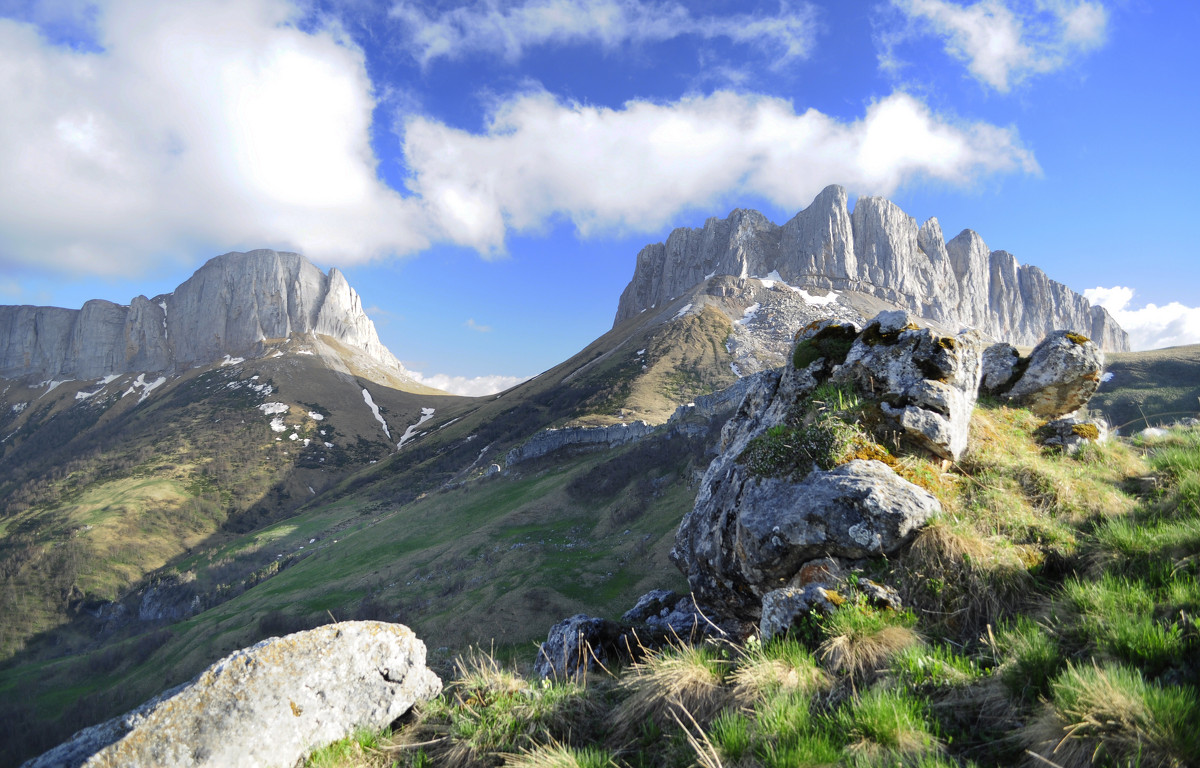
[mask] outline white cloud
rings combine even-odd
[[[1084,291],[1084,296],[1091,302],[1105,307],[1129,334],[1132,350],[1142,350],[1200,343],[1200,307],[1188,307],[1178,302],[1173,302],[1160,306],[1150,303],[1138,309],[1129,308],[1135,293],[1133,289],[1121,286],[1110,288],[1098,287]]]
[[[499,56],[512,63],[520,59],[527,48],[548,44],[594,44],[610,50],[629,43],[659,42],[690,35],[706,39],[725,38],[737,44],[757,47],[775,56],[774,67],[809,56],[814,43],[816,28],[814,9],[806,3],[793,8],[789,3],[781,3],[779,15],[743,14],[728,16],[694,16],[683,4],[663,2],[647,3],[634,0],[529,0],[515,5],[480,1],[434,14],[427,11],[427,4],[403,0],[394,5],[390,14],[407,28],[412,55],[424,66],[438,58],[458,58],[475,52]]]
[[[508,232],[538,232],[559,216],[571,220],[582,234],[655,231],[675,222],[682,210],[728,204],[756,194],[786,208],[800,209],[827,183],[842,183],[858,193],[885,194],[919,176],[964,185],[987,173],[1038,170],[1014,129],[949,119],[904,92],[868,104],[861,119],[843,121],[774,97],[724,91],[666,102],[630,101],[618,109],[576,105],[539,90],[498,98],[482,131],[469,133],[422,114],[399,120],[405,165],[410,173],[404,195],[379,181],[369,135],[377,100],[362,54],[334,24],[302,32],[288,0],[196,0],[180,3],[105,0],[92,19],[99,48],[74,49],[50,44],[29,24],[0,18],[0,266],[134,276],[159,259],[259,247],[293,248],[324,264],[350,263],[385,254],[409,254],[440,242],[470,246],[485,254],[501,252]],[[674,6],[658,5],[640,23],[653,25]],[[726,34],[737,37],[761,27],[748,23]]]
[[[405,126],[404,144],[410,187],[425,203],[447,238],[485,253],[501,251],[507,231],[537,231],[556,215],[568,217],[584,236],[608,230],[652,231],[677,221],[681,209],[712,206],[749,195],[760,195],[785,208],[798,209],[808,204],[825,185],[836,182],[863,193],[888,194],[906,181],[922,177],[966,185],[982,174],[1013,171],[1038,172],[1038,165],[1012,128],[956,121],[937,114],[909,94],[896,93],[869,105],[861,119],[846,123],[811,109],[798,114],[789,101],[760,95],[722,92],[664,103],[629,101],[620,110],[566,103],[548,93],[520,94],[498,105],[483,133],[471,133],[423,116],[410,119]]]
[[[419,382],[455,395],[475,397],[499,393],[528,380],[531,377],[522,377],[493,375],[474,377],[452,376],[444,374],[438,374],[427,376],[417,372],[409,371],[410,375]]]
[[[483,333],[491,332],[491,326],[478,324],[473,318],[469,318],[464,324],[464,326],[472,330]]]
[[[50,265],[92,273],[133,273],[152,259],[201,245],[297,247],[317,259],[359,259],[391,250],[412,251],[429,243],[420,206],[379,182],[368,136],[375,104],[362,53],[331,25],[310,34],[295,28],[295,8],[283,0],[198,0],[182,4],[109,0],[96,9],[94,23],[99,49],[78,50],[48,43],[31,24],[0,18],[0,167],[5,169],[0,192],[0,264]]]
[[[946,52],[965,64],[975,78],[1001,92],[1008,92],[1012,85],[1034,74],[1050,72],[1062,68],[1074,57],[1098,47],[1105,42],[1108,15],[1102,4],[1082,0],[1036,0],[1032,3],[1019,0],[983,0],[967,5],[945,0],[892,0],[893,5],[929,32],[944,39]],[[887,68],[895,68],[896,61],[889,38],[881,58]]]

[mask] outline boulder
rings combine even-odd
[[[1099,347],[1085,336],[1069,331],[1054,331],[1033,349],[1025,370],[1006,394],[1011,401],[1043,418],[1052,419],[1071,413],[1084,406],[1098,388],[1103,371],[1104,357]]]
[[[1065,417],[1051,421],[1038,430],[1044,446],[1060,448],[1065,453],[1073,455],[1086,443],[1098,443],[1106,441],[1109,435],[1108,423],[1102,418],[1085,418],[1073,413]]]
[[[982,374],[980,388],[981,394],[990,395],[1000,395],[1008,391],[1015,382],[1021,372],[1020,357],[1017,349],[1012,345],[1002,342],[988,346],[983,352],[982,359]]]
[[[977,333],[968,331],[955,336],[941,336],[928,329],[919,328],[907,312],[893,311],[880,313],[855,340],[843,364],[833,374],[833,381],[852,381],[858,390],[879,401],[884,423],[879,427],[882,433],[898,432],[915,444],[942,458],[957,460],[966,449],[971,415],[978,397],[982,363],[983,341]]]
[[[441,690],[441,680],[425,666],[425,646],[407,626],[379,622],[355,621],[332,624],[280,638],[270,638],[218,661],[189,683],[169,691],[122,716],[80,732],[69,741],[25,764],[31,768],[55,766],[156,766],[293,766],[315,748],[350,735],[356,728],[383,729],[405,713],[417,702],[434,698]]]
[[[545,642],[540,646],[535,663],[535,671],[542,678],[564,679],[597,669],[599,664],[611,659],[625,632],[625,628],[615,622],[582,614],[576,614],[552,626]]]
[[[888,610],[901,610],[902,602],[897,589],[863,578],[847,579],[840,570],[830,578],[819,582],[801,583],[796,578],[787,586],[770,591],[763,597],[761,618],[759,623],[760,637],[764,642],[774,637],[785,634],[812,614],[827,616],[833,613],[844,604],[862,602],[873,607]]]
[[[807,562],[829,555],[854,558],[891,554],[908,542],[928,519],[941,510],[936,497],[903,479],[882,462],[854,460],[828,471],[815,470],[798,483],[781,478],[757,477],[735,463],[726,473],[702,489],[695,506],[680,525],[671,557],[688,578],[692,590],[702,602],[718,607],[725,614],[746,620],[759,617],[762,595],[787,583]]]

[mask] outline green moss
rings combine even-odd
[[[1100,435],[1099,430],[1095,424],[1089,423],[1074,424],[1071,429],[1072,433],[1087,440],[1094,441],[1099,439]]]
[[[836,365],[844,362],[852,346],[857,334],[852,326],[844,325],[831,325],[815,333],[812,337],[798,341],[793,353],[793,365],[798,369],[805,368],[823,357],[830,365]]]
[[[911,322],[897,330],[882,332],[878,323],[872,323],[862,332],[861,337],[865,343],[874,346],[881,344],[888,345],[894,344],[898,341],[901,334],[906,331],[919,330],[919,326]]]

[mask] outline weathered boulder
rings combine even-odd
[[[693,595],[682,595],[668,590],[654,590],[640,597],[634,607],[621,616],[622,622],[632,625],[642,643],[657,643],[660,637],[668,642],[682,641],[693,642],[705,637],[728,637],[739,633],[739,628],[728,623],[715,611],[697,603]]]
[[[535,663],[535,671],[542,678],[564,679],[597,669],[597,662],[603,663],[612,657],[612,649],[617,648],[626,629],[616,622],[583,614],[576,614],[552,626],[546,641],[541,644]]]
[[[957,460],[966,449],[971,414],[978,397],[983,347],[982,338],[972,330],[953,336],[941,336],[928,329],[919,328],[911,317],[903,311],[882,312],[857,336],[842,366],[833,373],[833,381],[852,381],[859,390],[880,401],[880,408],[885,420],[881,431],[898,431],[917,445],[941,457]]]
[[[191,682],[163,694],[123,716],[77,733],[71,740],[25,764],[31,768],[58,766],[263,766],[293,766],[315,747],[343,738],[358,728],[382,729],[407,712],[415,703],[433,698],[441,691],[441,680],[425,666],[425,646],[408,627],[380,622],[358,621],[333,624],[279,638],[271,638],[234,653],[209,667]]]
[[[883,462],[854,460],[828,471],[814,471],[798,484],[775,478],[755,478],[744,485],[733,545],[739,553],[740,574],[758,595],[766,584],[773,586],[792,577],[804,563],[826,555],[854,559],[893,553],[913,537],[919,528],[933,515],[941,511],[939,502],[930,493],[900,477]]]
[[[852,582],[843,571],[838,571],[821,580],[812,582],[802,582],[796,577],[786,586],[770,591],[763,597],[761,618],[759,623],[760,637],[764,642],[776,636],[785,634],[814,613],[820,616],[828,616],[848,602],[856,604],[860,600],[872,607],[889,610],[901,610],[902,603],[898,590],[865,578],[855,578]]]
[[[788,582],[806,562],[829,555],[852,558],[891,554],[908,542],[929,518],[940,511],[940,503],[929,493],[901,478],[882,462],[854,460],[828,471],[814,471],[798,484],[784,478],[757,477],[735,462],[721,478],[711,478],[714,486],[704,485],[696,504],[680,525],[671,557],[688,578],[693,592],[705,603],[721,607],[727,614],[745,619],[758,617],[763,594]]]
[[[1104,357],[1099,347],[1085,336],[1069,331],[1054,331],[1035,347],[1031,353],[1025,370],[1005,395],[1016,404],[1026,407],[1036,415],[1050,419],[1059,417],[1075,411],[1085,405],[1098,388],[1103,371]]]
[[[1073,455],[1084,445],[1090,443],[1100,443],[1108,440],[1109,430],[1107,422],[1101,417],[1088,418],[1075,414],[1071,414],[1060,419],[1053,420],[1042,426],[1039,430],[1043,445],[1060,449],[1065,453]]]
[[[982,374],[980,388],[981,394],[990,395],[1000,395],[1009,390],[1021,373],[1020,356],[1018,350],[1012,345],[1002,342],[988,346],[983,352],[982,359]]]

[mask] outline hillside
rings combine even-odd
[[[1200,550],[1200,434],[1195,428],[1136,443],[1112,442],[1070,456],[1046,452],[1038,443],[1038,421],[1025,410],[993,406],[979,408],[972,424],[972,449],[935,487],[947,510],[896,560],[858,575],[901,584],[908,610],[876,608],[860,594],[824,616],[814,613],[805,631],[763,643],[718,641],[649,651],[634,664],[618,664],[575,678],[539,681],[480,650],[462,655],[444,694],[394,731],[361,734],[314,753],[308,766],[484,766],[678,766],[789,768],[825,765],[985,766],[990,765],[1195,765],[1200,758],[1200,738],[1193,727],[1200,715],[1200,635],[1194,619],[1200,600],[1196,555]],[[1153,474],[1157,485],[1134,481]]]
[[[1196,417],[1200,406],[1200,344],[1156,350],[1112,354],[1108,357],[1107,370],[1108,377],[1089,405],[1104,414],[1113,426],[1120,427],[1125,434],[1151,426],[1169,424],[1185,417]]]

